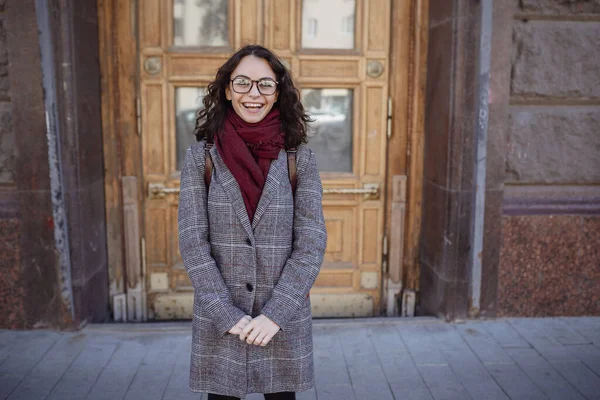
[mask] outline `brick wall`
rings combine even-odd
[[[598,131],[600,124],[600,0],[515,0],[515,14],[513,29],[513,52],[511,62],[510,112],[507,139],[505,194],[504,198],[503,239],[499,277],[498,308],[500,315],[532,316],[561,315],[600,315],[600,296],[597,290],[600,285],[600,234],[600,135]]]

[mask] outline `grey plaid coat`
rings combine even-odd
[[[188,149],[182,172],[179,205],[179,245],[184,264],[195,290],[190,383],[192,391],[243,397],[248,393],[265,393],[306,390],[314,385],[311,308],[308,294],[319,272],[326,245],[326,233],[322,209],[322,187],[314,155],[308,148],[300,147],[297,154],[297,187],[294,200],[289,180],[286,151],[281,150],[278,160],[273,160],[252,224],[249,220],[239,187],[214,146],[210,152],[214,165],[208,199],[204,179],[204,142],[198,142]],[[282,327],[266,347],[246,344],[227,332],[246,314],[256,317],[262,313]]]

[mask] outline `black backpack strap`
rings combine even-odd
[[[297,151],[296,148],[292,148],[287,150],[288,172],[293,195],[295,195],[297,183],[297,168],[296,155]]]
[[[213,163],[210,153],[210,151],[214,144],[211,140],[211,142],[207,141],[205,145],[205,162],[204,179],[206,187],[207,192],[208,192],[212,177]]]

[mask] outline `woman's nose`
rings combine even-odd
[[[250,90],[248,93],[249,95],[253,97],[257,97],[260,96],[260,93],[258,89],[258,83],[253,82]]]

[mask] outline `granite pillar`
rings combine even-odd
[[[45,117],[44,98],[38,30],[34,0],[7,0],[6,5],[6,17],[5,22],[9,63],[8,72],[11,94],[11,112],[15,141],[15,209],[18,222],[16,236],[13,243],[18,246],[19,257],[12,262],[18,262],[15,279],[21,298],[21,318],[7,326],[13,328],[54,327],[65,327],[71,325],[72,321],[62,302],[60,291],[54,229]]]
[[[510,30],[503,26],[512,17],[504,5],[493,2],[492,53],[489,82],[483,88],[479,76],[480,43],[482,39],[481,2],[472,0],[431,0],[430,6],[428,65],[425,126],[425,147],[423,220],[420,259],[421,271],[420,294],[420,311],[425,314],[433,314],[449,320],[495,315],[499,251],[501,236],[502,190],[504,162],[504,150],[503,146],[508,94],[504,85],[509,80],[510,50]],[[483,93],[487,99],[487,161],[485,165],[485,210],[482,215],[475,215],[476,122],[479,116],[478,99]],[[483,251],[475,257],[481,257],[481,279],[475,286],[471,272],[475,223],[483,223]],[[474,287],[480,287],[478,308],[474,308],[470,297]]]
[[[53,52],[57,86],[66,89],[57,93],[57,105],[59,117],[59,142],[61,157],[61,171],[68,228],[72,292],[76,321],[100,322],[109,319],[108,276],[104,196],[100,83],[98,17],[96,1],[60,0],[49,0],[51,30],[53,34]]]
[[[100,75],[98,60],[98,34],[96,2],[63,0],[7,0],[4,11],[0,2],[0,28],[5,28],[8,65],[4,74],[3,56],[0,45],[0,84],[7,75],[11,96],[4,96],[0,89],[0,108],[2,121],[10,121],[13,143],[2,142],[0,157],[0,180],[13,183],[0,185],[0,228],[3,278],[0,282],[1,327],[24,329],[42,327],[65,329],[77,327],[87,321],[99,322],[109,319],[101,128]],[[9,153],[15,154],[13,164],[5,157]],[[5,29],[0,29],[1,40]],[[8,125],[3,125],[3,135]]]

